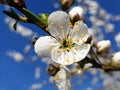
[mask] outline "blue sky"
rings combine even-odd
[[[30,62],[29,60],[31,56],[36,55],[34,52],[33,48],[31,48],[30,52],[27,54],[25,54],[23,50],[26,44],[30,44],[31,37],[24,37],[17,33],[13,32],[10,31],[8,26],[4,21],[5,17],[6,17],[2,12],[3,9],[4,11],[4,6],[2,5],[0,5],[0,39],[1,37],[0,42],[0,90],[29,90],[30,86],[35,83],[42,83],[48,80],[48,76],[46,73],[46,64],[45,64],[39,60],[38,60],[34,62]],[[25,1],[27,1],[27,5],[30,10],[35,13],[41,13],[39,12],[46,13],[50,13],[55,10],[53,6],[53,2],[58,0],[36,0],[28,2],[28,0]],[[114,15],[116,15],[120,14],[120,5],[119,7],[120,0],[98,0],[101,6],[102,7],[110,13]],[[24,54],[26,56],[25,60],[21,61],[22,62],[17,62],[7,55],[7,52],[13,50],[14,50]],[[29,28],[38,33],[38,36],[44,35],[46,34],[37,27],[35,25],[29,24],[19,23]],[[39,79],[35,79],[34,74],[36,66],[41,68],[41,72],[40,77]],[[44,87],[39,90],[56,90],[56,88],[54,88],[53,84],[44,85],[43,83]],[[85,85],[83,85],[81,90],[86,90],[86,86],[90,86],[89,78]],[[115,23],[117,32],[120,31],[120,23],[116,22],[118,23]],[[108,39],[113,39],[108,36],[105,37]],[[114,48],[119,50],[114,44]],[[76,88],[75,90],[80,90]],[[98,86],[99,88],[99,85]]]

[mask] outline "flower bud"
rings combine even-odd
[[[26,0],[12,0],[21,7],[22,7],[26,8],[25,1]]]
[[[83,20],[83,16],[84,12],[83,13],[83,8],[79,6],[75,7],[74,7],[69,11],[69,15],[72,21],[73,20],[74,21]]]
[[[93,66],[91,63],[86,63],[88,64],[85,64],[83,69],[86,70],[84,69],[88,69]]]
[[[59,70],[60,69],[56,67],[52,64],[51,63],[47,69],[47,71],[48,75],[52,76],[56,76],[55,75]]]
[[[73,5],[74,1],[75,0],[59,0],[61,4],[63,12],[64,11],[65,11],[71,7]]]
[[[114,65],[119,64],[120,64],[120,51],[118,52],[116,52],[116,53],[112,55],[110,59],[112,60],[113,64],[116,64]]]
[[[96,46],[97,48],[97,53],[102,54],[103,53],[107,53],[109,50],[111,46],[111,44],[110,40],[105,40],[98,42]]]

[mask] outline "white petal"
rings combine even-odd
[[[58,48],[60,47],[58,47],[53,50],[51,55],[53,55],[51,57],[53,58],[51,59],[57,63],[64,65],[69,65],[75,63],[73,62],[77,62],[80,61],[86,57],[90,49],[90,44],[84,44],[82,45],[77,45],[74,47],[69,51],[61,51],[63,50]],[[59,53],[58,51],[59,49]]]
[[[71,78],[71,74],[70,71],[66,68],[61,68],[60,71],[58,71],[56,75],[53,77],[56,83],[56,87],[57,86],[59,90],[71,90],[71,80],[70,82]]]
[[[51,14],[50,15],[48,18],[48,27],[49,31],[52,35],[53,36],[57,38],[64,39],[62,38],[66,38],[65,37],[68,33],[70,28],[68,24],[69,21],[70,23],[69,17],[67,13],[62,11],[56,11]]]
[[[51,56],[52,60],[55,62],[60,64],[64,64],[65,56],[65,52],[62,51],[58,48],[60,47],[56,48],[52,51]],[[60,50],[60,52],[57,51]]]
[[[72,52],[73,54],[76,58],[76,62],[83,60],[87,55],[90,49],[90,44],[85,44],[81,45],[76,45],[76,48],[72,48]]]
[[[74,42],[78,41],[76,42],[78,42],[79,39],[79,41],[86,40],[87,40],[88,34],[88,28],[86,24],[85,24],[81,21],[77,22],[76,23],[74,26],[71,37]]]
[[[53,48],[57,45],[57,41],[53,38],[49,36],[43,36],[45,37],[40,37],[36,42],[34,46],[34,49],[37,54],[42,58],[47,58],[51,56],[51,52],[52,48]]]
[[[57,49],[56,49],[52,51],[52,60],[55,62],[59,64],[65,65],[69,65],[73,63],[73,58],[71,57],[73,57],[71,53],[66,51],[57,52]]]

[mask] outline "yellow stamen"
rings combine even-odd
[[[73,61],[76,62],[76,58],[73,58]]]
[[[87,41],[83,40],[81,41],[84,43]]]
[[[50,45],[49,50],[52,50],[53,48],[53,46],[51,46]]]
[[[44,30],[49,31],[49,29],[47,28]]]
[[[63,49],[62,51],[65,52],[67,50]]]
[[[76,46],[73,47],[75,48],[73,49],[78,50],[78,47]]]
[[[69,25],[70,28],[74,28],[73,27],[72,23],[71,25]]]
[[[51,26],[54,26],[54,23],[51,23]]]
[[[82,35],[81,33],[81,37],[84,37],[85,36],[84,32]]]
[[[70,32],[70,35],[72,35],[72,32]]]
[[[58,48],[57,53],[60,53],[62,51],[59,49]]]
[[[66,59],[66,62],[69,62],[69,59]]]
[[[64,28],[64,26],[60,26],[60,29],[63,30]]]
[[[67,51],[70,51],[70,48],[66,48]]]
[[[70,22],[68,22],[68,25],[72,25],[72,23]]]
[[[68,34],[65,34],[66,37],[68,37]]]
[[[76,32],[80,32],[80,29],[77,29]]]
[[[76,42],[79,42],[79,39],[77,39]]]
[[[75,25],[78,25],[78,22],[75,22]]]

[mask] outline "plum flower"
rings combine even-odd
[[[48,28],[46,29],[51,35],[52,36],[47,36],[41,37],[37,40],[34,46],[35,50],[35,51],[41,58],[45,58],[49,57],[55,62],[59,64],[65,65],[69,65],[75,62],[77,62],[83,60],[87,55],[90,49],[90,44],[86,42],[89,35],[87,26],[81,21],[76,22],[74,25],[74,27],[70,22],[70,20],[68,14],[62,11],[54,11],[48,18]]]

